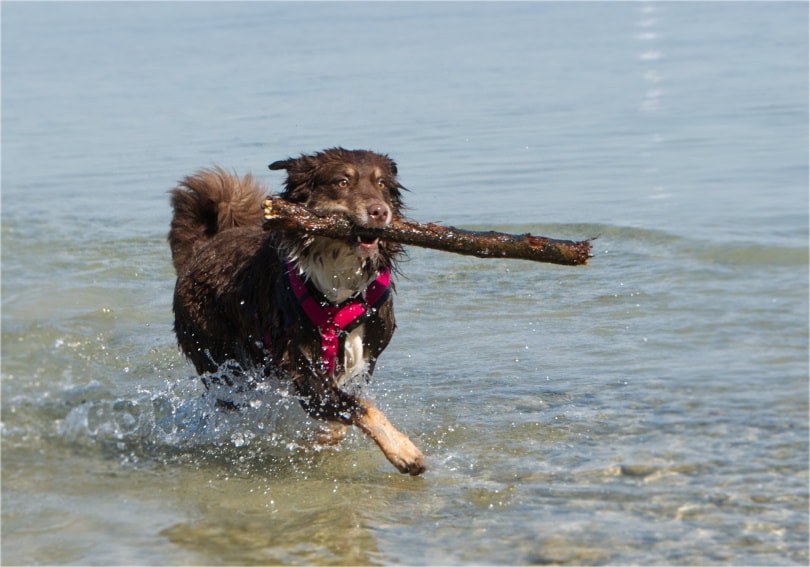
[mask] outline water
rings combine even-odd
[[[2,3],[2,561],[7,564],[530,564],[808,564],[808,9],[805,3],[477,3],[473,4],[111,3]],[[213,163],[256,175],[277,191],[282,177],[264,168],[270,161],[335,145],[389,152],[399,164],[413,219],[577,239],[599,234],[590,266],[577,268],[461,257],[413,248],[397,288],[398,332],[378,367],[371,394],[428,455],[430,470],[420,479],[398,475],[369,441],[354,432],[338,449],[316,451],[308,438],[311,425],[279,384],[257,395],[245,414],[217,413],[176,348],[171,329],[172,268],[165,240],[170,214],[166,192],[184,175]]]

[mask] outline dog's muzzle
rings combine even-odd
[[[374,202],[366,207],[365,223],[361,224],[362,228],[379,229],[384,228],[390,224],[391,218],[391,213],[390,208],[385,202]],[[372,234],[362,233],[356,237],[356,241],[353,244],[358,255],[363,256],[370,256],[377,252],[379,244],[379,238]]]

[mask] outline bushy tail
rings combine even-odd
[[[219,167],[211,169],[205,169],[183,179],[171,193],[171,202],[174,213],[168,238],[171,249],[173,265],[178,273],[186,262],[193,256],[195,249],[221,231],[230,228],[249,225],[261,225],[263,217],[263,201],[267,192],[265,188],[249,174],[243,177],[228,173]]]

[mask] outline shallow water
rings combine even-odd
[[[154,3],[2,4],[2,560],[4,564],[595,564],[808,564],[808,5],[797,3],[416,4]],[[379,364],[370,392],[392,420],[426,452],[430,469],[420,479],[398,475],[368,440],[353,432],[337,449],[316,450],[309,437],[312,425],[279,383],[255,395],[248,411],[219,413],[176,348],[171,329],[172,269],[165,237],[170,215],[166,192],[183,175],[212,163],[254,173],[276,191],[282,178],[263,169],[272,160],[334,145],[374,148],[397,159],[411,217],[463,226],[579,239],[599,234],[590,266],[579,268],[468,258],[412,248],[397,285],[398,332]]]

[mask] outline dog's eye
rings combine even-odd
[[[386,187],[385,183],[383,179],[379,179],[377,182],[378,188],[381,189],[385,189]]]
[[[341,178],[338,182],[338,186],[341,188],[347,188],[349,185],[349,180],[346,178]]]

